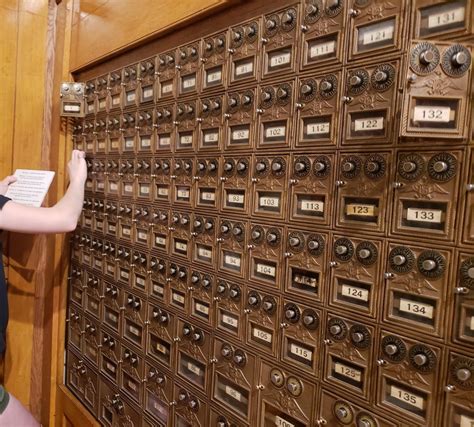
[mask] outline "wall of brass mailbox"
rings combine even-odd
[[[268,2],[263,13],[241,22],[238,13],[229,14],[229,24],[194,40],[190,31],[184,43],[161,50],[119,69],[103,71],[86,82],[86,117],[76,122],[73,133],[75,147],[86,151],[89,170],[83,216],[72,240],[67,337],[66,384],[103,425],[116,426],[393,427],[397,426],[470,427],[474,425],[474,178],[472,134],[472,76],[473,6],[471,1],[304,0]]]

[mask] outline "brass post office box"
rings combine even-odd
[[[154,256],[150,256],[150,272],[149,270],[150,277],[149,282],[150,280],[149,294],[150,298],[153,298],[164,304],[168,300],[167,273],[167,263],[164,259]]]
[[[248,345],[276,358],[280,349],[279,344],[279,337],[280,321],[279,317],[280,297],[275,295],[258,291],[249,287],[245,299],[245,307],[244,312],[246,316],[246,342]]]
[[[96,91],[97,85],[97,79],[85,82],[84,96],[85,104],[86,104],[85,109],[85,115],[88,116],[95,114],[97,111],[97,89]]]
[[[100,356],[100,370],[101,374],[108,378],[113,384],[118,385],[119,377],[119,371],[121,356],[121,350],[118,338],[105,331],[104,329],[101,329],[100,335],[101,339]]]
[[[97,319],[100,317],[101,311],[101,304],[103,292],[103,284],[101,278],[98,276],[89,272],[84,275],[85,281],[83,288],[85,290],[84,299],[84,305],[82,306],[85,312],[93,316]]]
[[[94,237],[91,242],[91,248],[92,262],[91,264],[93,268],[95,273],[102,274],[103,270],[103,256],[102,254],[104,241],[100,238]]]
[[[214,270],[217,263],[217,256],[218,256],[216,243],[216,239],[218,224],[217,218],[206,215],[193,214],[192,234],[193,240],[192,257],[192,261]]]
[[[109,75],[103,75],[98,77],[96,81],[96,85],[97,99],[96,109],[98,113],[103,112],[107,112],[109,108],[109,88],[108,90],[109,83],[108,78],[109,80]]]
[[[178,93],[181,96],[196,93],[201,90],[201,80],[200,76],[201,72],[200,61],[201,56],[200,53],[200,41],[195,42],[181,47],[177,49],[177,69],[179,70]]]
[[[407,63],[401,124],[401,137],[434,138],[440,140],[457,140],[466,138],[468,134],[469,109],[466,103],[470,96],[471,64],[471,48],[466,45],[438,42],[412,41],[408,55]]]
[[[472,398],[474,387],[473,381],[474,375],[474,359],[471,357],[467,357],[458,353],[450,352],[447,379],[445,383],[445,391],[446,395],[443,425],[451,425],[457,427],[470,427],[474,421],[474,409],[472,403]]]
[[[144,402],[145,411],[153,418],[153,424],[150,424],[150,427],[155,426],[158,422],[163,424],[165,427],[171,420],[171,416],[173,396],[173,381],[172,377],[159,368],[147,362],[145,367],[146,377],[146,384]]]
[[[174,49],[158,55],[157,64],[157,101],[174,98],[177,94],[176,85],[177,80],[176,57],[176,53]]]
[[[353,426],[362,427],[408,427],[408,424],[403,423],[393,420],[392,416],[384,418],[351,401],[336,395],[324,389],[321,394],[321,406],[316,421],[316,426],[323,426],[325,425],[333,427]]]
[[[399,152],[397,158],[397,171],[394,185],[395,193],[392,226],[392,233],[412,236],[416,232],[421,232],[421,237],[447,240],[453,240],[456,222],[456,213],[462,164],[462,151],[436,151],[424,152],[420,151],[412,152]]]
[[[126,203],[122,202],[119,206],[118,213],[119,213],[118,218],[118,235],[119,239],[126,241],[130,243],[133,239],[133,217],[134,205],[131,203]]]
[[[334,153],[322,153],[317,155],[305,155],[293,154],[291,158],[291,177],[289,181],[290,187],[290,221],[316,224],[319,226],[326,226],[331,225],[331,221],[333,209],[333,198],[336,163]]]
[[[156,62],[156,57],[153,57],[146,60],[140,62],[138,66],[139,75],[138,79],[139,83],[139,103],[144,104],[142,103],[153,102],[155,98],[155,86],[157,74],[155,60]]]
[[[71,250],[72,260],[76,261],[76,262],[80,263],[82,259],[82,249],[83,245],[82,240],[82,232],[80,229],[76,229],[70,240],[71,242]]]
[[[442,337],[447,333],[446,322],[446,308],[449,302],[447,293],[450,280],[450,267],[452,260],[451,251],[445,250],[433,245],[425,247],[391,242],[388,247],[388,252],[385,279],[384,321],[397,327],[401,327],[437,337]]]
[[[281,227],[269,226],[251,223],[250,228],[249,243],[247,247],[249,254],[249,266],[248,279],[253,282],[279,290],[282,279],[283,269],[284,231]]]
[[[252,179],[253,187],[253,213],[255,216],[284,219],[287,213],[286,211],[288,195],[287,193],[288,187],[288,178],[290,166],[288,156],[269,155],[265,156],[255,156],[253,163],[253,175]]]
[[[123,102],[123,108],[131,106],[136,106],[139,99],[137,95],[139,83],[138,76],[138,68],[137,64],[133,64],[124,68],[122,77],[123,95],[122,94]]]
[[[281,360],[296,369],[307,372],[315,377],[319,377],[320,361],[320,355],[322,354],[321,341],[321,311],[300,303],[285,299],[281,308],[282,313],[281,316],[282,322],[281,324],[282,338],[280,353]]]
[[[121,327],[122,313],[123,290],[114,284],[105,281],[103,285],[103,312],[101,320],[102,324],[107,326],[116,333],[119,334]]]
[[[201,49],[202,55],[201,59],[202,65],[202,69],[201,73],[202,77],[202,91],[211,90],[223,90],[227,85],[227,58],[228,54],[227,39],[227,35],[225,31],[220,33],[207,37],[202,40],[202,45]]]
[[[376,55],[382,55],[392,53],[399,53],[404,50],[406,42],[406,32],[408,20],[407,13],[409,10],[408,3],[404,2],[400,2],[380,3],[376,0],[350,0],[349,5],[348,36],[348,50],[347,59],[350,61],[361,59]]]
[[[83,127],[83,123],[79,122],[77,122],[73,127],[72,133],[73,132],[72,138],[73,144],[74,149],[84,151],[84,136],[82,135]]]
[[[147,335],[147,355],[169,369],[174,366],[175,358],[175,331],[176,323],[175,316],[169,312],[164,310],[158,305],[150,303],[148,305],[148,315],[147,322],[148,326]]]
[[[298,125],[295,137],[295,147],[300,148],[319,147],[324,145],[335,146],[338,140],[340,119],[341,101],[340,93],[342,90],[341,71],[336,71],[331,74],[303,76],[299,78],[297,87],[298,91],[296,98],[296,106],[298,113]]]
[[[122,246],[117,246],[117,256],[116,260],[117,262],[117,271],[116,276],[119,282],[121,282],[127,286],[131,286],[132,256],[131,251],[128,247]]]
[[[211,367],[209,364],[212,352],[212,336],[208,331],[201,328],[181,319],[178,319],[177,326],[177,362],[176,371],[177,375],[206,393],[210,384],[210,373]]]
[[[118,393],[116,389],[111,386],[108,382],[101,380],[100,389],[99,421],[105,426],[109,427],[113,426],[122,427],[137,427],[141,426],[141,417],[138,411],[134,407],[124,400],[122,395]]]
[[[170,227],[171,234],[170,251],[171,255],[179,256],[187,260],[191,259],[192,248],[191,235],[191,215],[183,212],[173,211],[170,218]]]
[[[122,107],[122,101],[121,97],[122,93],[122,74],[121,70],[117,70],[110,73],[109,78],[109,110],[113,111]]]
[[[175,134],[174,130],[175,126],[174,121],[174,105],[165,105],[163,106],[157,106],[156,111],[156,121],[157,129],[155,145],[155,153],[160,154],[164,153],[168,153],[174,148],[175,144]]]
[[[115,266],[116,262],[116,244],[107,240],[104,240],[104,276],[110,280],[114,280],[116,276],[116,270]]]
[[[299,4],[294,6],[268,14],[263,17],[263,36],[262,40],[263,48],[261,52],[262,58],[261,72],[263,78],[274,75],[278,73],[287,73],[294,72],[297,67],[299,30]]]
[[[121,117],[121,126],[120,130],[122,135],[121,142],[121,153],[128,153],[133,155],[136,151],[136,138],[137,132],[136,125],[137,121],[135,112],[124,112]]]
[[[121,352],[120,377],[120,390],[135,402],[140,405],[142,404],[145,375],[144,371],[145,367],[145,362],[143,356],[139,355],[135,350],[131,350],[127,345],[121,345]]]
[[[253,422],[258,405],[256,384],[258,379],[257,374],[257,358],[250,353],[239,347],[234,345],[228,341],[215,338],[212,362],[213,364],[213,376],[212,399],[224,406],[232,414],[245,422]]]
[[[355,314],[364,315],[374,319],[378,318],[383,286],[383,272],[384,246],[383,241],[371,238],[360,238],[350,235],[335,234],[333,237],[330,266],[331,268],[329,305],[339,309],[347,310]]]
[[[256,103],[255,96],[256,88],[243,88],[237,92],[228,92],[224,98],[225,104],[225,112],[224,116],[225,120],[225,149],[236,150],[249,150],[254,144],[256,130],[255,125]]]
[[[92,230],[93,226],[93,212],[92,214],[93,207],[93,203],[94,199],[92,198],[85,198],[83,204],[83,208],[81,214],[80,220],[79,222],[82,227],[89,232]]]
[[[240,341],[244,341],[244,329],[245,325],[244,318],[243,309],[245,298],[245,292],[244,285],[230,282],[219,277],[216,282],[215,291],[216,311],[215,328],[221,333],[228,334]]]
[[[171,160],[168,158],[155,158],[154,161],[152,179],[153,177],[155,185],[154,194],[154,199],[162,203],[170,203],[172,199],[171,176]]]
[[[68,349],[66,359],[66,384],[70,387],[85,406],[97,417],[98,411],[98,405],[99,401],[98,397],[99,389],[99,379],[98,374],[85,363],[82,359],[78,357],[70,350]]]
[[[285,286],[284,291],[289,294],[306,298],[312,301],[321,303],[325,301],[326,285],[327,280],[326,276],[328,261],[328,236],[325,234],[308,232],[307,230],[288,228],[287,233],[285,259],[285,268],[286,276],[284,280]]]
[[[456,253],[457,264],[454,277],[452,284],[449,288],[449,292],[453,292],[455,296],[454,301],[452,340],[462,346],[474,344],[474,255],[469,253],[461,252]]]
[[[474,243],[474,150],[471,148],[468,153],[467,162],[468,173],[467,182],[464,188],[462,186],[461,190],[465,205],[464,211],[458,210],[458,215],[463,215],[464,225],[460,227],[462,232],[461,237],[461,241],[466,244],[470,244]]]
[[[176,381],[174,389],[174,426],[179,427],[205,427],[209,426],[208,421],[207,401],[188,387],[188,385],[184,386],[179,384]]]
[[[120,160],[120,176],[119,197],[126,199],[130,199],[135,198],[135,187],[134,166],[133,159],[130,159],[125,156]]]
[[[199,99],[198,105],[199,111],[197,121],[200,125],[200,131],[198,137],[198,142],[197,146],[200,152],[205,151],[219,151],[223,145],[223,113],[224,109],[223,100],[223,95],[207,98]]]
[[[93,189],[94,193],[96,193],[98,197],[104,197],[105,187],[106,184],[105,179],[105,159],[101,158],[102,159],[97,159],[93,161],[92,171],[92,175],[94,184],[93,185]]]
[[[145,299],[136,293],[124,292],[122,304],[123,318],[121,337],[126,340],[139,347],[143,347],[144,346],[146,331],[145,333],[146,308]]]
[[[301,29],[301,44],[302,44],[299,69],[303,69],[315,67],[332,66],[336,64],[341,65],[344,59],[343,56],[345,44],[345,35],[344,28],[346,28],[347,7],[346,2],[339,0],[334,1],[326,0],[325,2],[314,0],[305,0],[303,6],[303,15]]]
[[[237,417],[233,415],[230,415],[225,411],[220,408],[214,407],[213,405],[209,405],[209,427],[248,427],[248,424],[244,423]]]
[[[224,212],[233,212],[242,214],[246,214],[249,212],[251,201],[249,190],[250,186],[251,160],[251,156],[235,157],[226,157],[222,157],[220,179],[222,184],[221,209]]]
[[[372,401],[376,386],[373,371],[376,343],[375,327],[337,316],[333,314],[328,314],[325,333],[324,370],[324,381],[339,388],[343,392],[348,393],[352,396],[356,396],[366,401]]]
[[[68,284],[69,296],[70,300],[79,306],[83,306],[83,302],[86,286],[83,282],[87,276],[86,272],[78,265],[72,263],[70,270],[68,278]]]
[[[379,62],[368,64],[364,63],[363,67],[359,66],[347,69],[345,73],[344,108],[344,131],[341,145],[356,145],[393,144],[398,135],[398,122],[396,114],[398,107],[397,103],[399,82],[398,73],[400,62],[394,60],[383,62]]]
[[[175,106],[175,121],[174,123],[176,128],[175,145],[175,152],[188,151],[194,151],[197,146],[197,140],[199,133],[199,128],[196,123],[197,114],[196,107],[197,109],[196,100],[190,100],[188,101],[178,102]]]
[[[93,230],[100,235],[103,235],[105,231],[105,199],[99,199],[94,200],[93,207],[94,207],[93,211],[92,226]]]
[[[175,157],[171,167],[171,178],[173,185],[173,204],[178,205],[183,205],[191,207],[193,203],[192,196],[194,169],[194,162],[192,158],[181,158]]]
[[[67,323],[67,339],[69,344],[75,347],[77,351],[82,352],[83,337],[84,317],[80,309],[74,306],[70,305],[68,312]]]
[[[168,272],[167,282],[169,287],[169,299],[168,304],[181,312],[187,313],[189,309],[189,292],[190,274],[189,267],[183,265],[179,265],[173,262],[170,262]]]
[[[107,128],[106,132],[108,137],[107,138],[107,150],[108,154],[118,154],[121,148],[120,143],[121,131],[120,133],[121,125],[121,116],[117,113],[113,114],[107,115]]]
[[[105,154],[107,149],[106,139],[107,135],[107,120],[105,115],[101,116],[102,117],[97,117],[94,126],[95,143],[94,152],[97,154]]]
[[[238,25],[230,29],[229,36],[229,85],[238,84],[247,81],[256,81],[259,76],[259,69],[260,65],[259,60],[261,25],[260,19],[256,19]]]
[[[419,424],[430,425],[435,421],[438,408],[436,403],[442,399],[442,391],[439,387],[441,376],[442,366],[441,362],[442,350],[437,347],[423,343],[416,339],[410,339],[392,334],[387,331],[381,331],[379,357],[377,361],[378,369],[378,380],[377,405],[398,416]]]
[[[216,278],[214,274],[203,272],[196,270],[192,270],[191,274],[189,291],[190,295],[190,306],[189,310],[191,318],[204,322],[207,326],[211,326],[214,320],[214,308],[213,291],[216,282]]]
[[[339,161],[338,179],[336,183],[337,189],[337,204],[336,227],[351,228],[355,230],[364,230],[381,233],[387,229],[387,217],[389,209],[389,194],[391,174],[391,153],[383,151],[376,152],[350,153],[345,152],[340,154]]]
[[[111,197],[118,196],[120,191],[121,180],[120,163],[120,159],[117,157],[111,157],[110,155],[106,162],[106,167],[105,171],[106,179],[106,196]]]
[[[194,207],[197,208],[208,209],[214,211],[219,209],[220,205],[219,179],[220,177],[219,168],[220,159],[218,156],[214,157],[208,157],[204,158],[195,158],[195,175],[193,178],[195,182]]]
[[[90,234],[82,233],[81,238],[81,259],[82,263],[90,267],[92,267],[92,255],[91,248],[92,238]]]
[[[85,316],[84,321],[84,327],[83,350],[83,354],[86,359],[98,370],[99,364],[99,354],[101,346],[100,335],[100,331],[99,324],[97,320],[92,320]]]
[[[135,185],[135,193],[136,199],[144,202],[149,201],[153,199],[153,182],[152,175],[153,159],[148,157],[149,158],[136,158],[134,167]]]
[[[170,215],[168,209],[155,209],[153,213],[153,228],[152,226],[153,240],[152,249],[157,249],[160,253],[167,254],[169,250],[169,239]]]
[[[142,153],[146,153],[150,152],[154,146],[154,131],[157,126],[154,122],[156,118],[156,111],[151,108],[144,110],[140,110],[137,112],[138,140],[137,146],[138,152]]]
[[[295,91],[295,82],[289,79],[285,81],[271,84],[262,84],[258,89],[257,111],[258,120],[257,124],[258,128],[257,148],[263,148],[272,149],[289,147],[293,138],[293,123]]]
[[[88,154],[92,154],[94,151],[94,122],[92,117],[90,117],[89,120],[85,120],[83,126],[84,149],[84,151]]]
[[[468,34],[472,34],[473,30],[472,24],[474,20],[472,15],[474,11],[470,2],[465,0],[451,1],[416,0],[414,6],[413,38],[433,38],[437,40],[459,37]]]
[[[260,402],[257,425],[261,427],[274,425],[279,426],[291,425],[297,427],[308,427],[312,425],[316,388],[313,384],[303,379],[297,374],[291,371],[283,370],[279,367],[277,367],[271,362],[262,361],[260,364],[259,387],[260,392],[259,401]]]
[[[232,274],[241,278],[245,277],[247,268],[248,256],[247,244],[248,226],[247,222],[226,219],[222,217],[220,219],[218,243],[219,259],[218,268],[219,272],[224,273]]]
[[[149,206],[139,205],[135,205],[134,209],[133,222],[133,231],[134,245],[140,246],[144,248],[145,250],[150,248],[150,244],[152,237],[152,227],[154,224],[153,212]]]

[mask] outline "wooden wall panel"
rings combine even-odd
[[[143,0],[139,2],[118,0],[74,0],[74,16],[71,49],[71,70],[74,71],[85,66],[98,61],[131,45],[136,44],[164,32],[190,21],[216,10],[236,0]]]

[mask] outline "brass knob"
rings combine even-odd
[[[397,266],[402,266],[406,261],[406,257],[402,255],[396,255],[393,259],[393,263]]]
[[[347,253],[348,252],[348,248],[346,246],[342,245],[338,245],[335,249],[335,252],[339,255],[343,255]]]
[[[295,170],[298,172],[302,172],[306,170],[306,166],[305,163],[301,162],[297,162],[295,165]]]
[[[276,24],[277,25],[275,20],[271,19],[270,19],[266,21],[266,28],[269,30],[274,30],[272,29],[276,28]]]
[[[358,254],[359,254],[359,257],[363,259],[366,259],[370,257],[371,253],[369,249],[361,249]]]
[[[464,382],[469,380],[470,379],[472,374],[470,370],[466,368],[464,368],[457,370],[456,375],[457,379]]]
[[[413,359],[415,364],[418,366],[422,366],[426,364],[428,360],[427,356],[425,354],[419,353],[420,354],[416,354]]]
[[[389,355],[395,355],[398,351],[398,347],[394,344],[389,344],[385,346],[385,353]]]
[[[432,271],[433,270],[437,267],[437,263],[433,260],[429,259],[425,260],[424,260],[422,264],[424,270],[428,271]]]
[[[362,80],[361,77],[357,76],[358,75],[354,75],[350,77],[349,81],[350,85],[354,87],[354,86],[358,86],[362,84]]]
[[[341,333],[342,329],[340,325],[333,325],[330,327],[330,331],[332,335],[337,335]]]
[[[429,50],[424,50],[426,51],[421,52],[419,56],[420,62],[425,65],[429,65],[430,64],[434,61],[435,57],[435,55],[433,51]]]
[[[252,233],[252,239],[256,240],[261,236],[261,232],[258,230],[253,230]]]
[[[451,61],[453,65],[459,67],[464,65],[468,61],[468,57],[465,52],[458,52],[451,57]]]
[[[296,237],[291,237],[289,241],[290,245],[290,246],[295,247],[299,245],[300,243],[300,239]]]
[[[442,161],[438,161],[434,163],[433,168],[437,173],[441,173],[447,170],[448,169],[448,165],[446,162]]]

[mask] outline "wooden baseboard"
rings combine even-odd
[[[94,418],[79,401],[63,384],[57,387],[57,410],[55,427],[99,427],[99,423]]]

